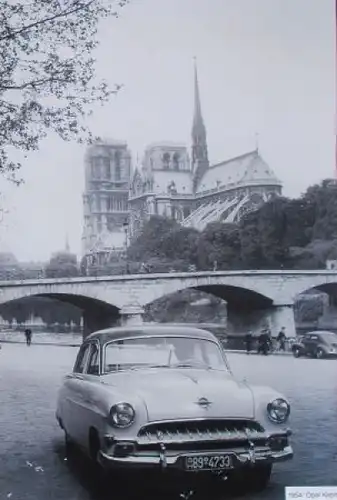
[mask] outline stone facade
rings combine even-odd
[[[84,216],[84,221],[82,241],[82,249],[83,255],[91,259],[95,258],[98,262],[111,252],[121,251],[125,246],[125,230],[128,213],[129,180],[131,173],[131,155],[125,143],[110,140],[97,142],[88,149],[85,160],[85,192],[83,196]]]

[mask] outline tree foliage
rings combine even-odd
[[[110,89],[105,81],[98,81],[95,74],[95,50],[98,44],[97,34],[100,20],[108,16],[117,16],[117,10],[126,4],[128,0],[35,0],[31,2],[12,0],[0,0],[0,172],[9,174],[14,180],[16,171],[21,166],[11,158],[11,152],[14,147],[25,152],[38,149],[40,141],[49,131],[53,131],[66,141],[76,138],[81,141],[92,138],[84,121],[90,112],[92,103],[98,101],[105,102],[120,86]]]
[[[75,277],[79,275],[79,271],[78,266],[77,259],[76,255],[71,254],[67,252],[58,252],[53,255],[48,263],[45,268],[45,274],[46,278],[54,278],[71,277]]]
[[[296,199],[290,199],[283,197],[275,198],[266,203],[256,211],[248,213],[238,225],[215,222],[208,225],[203,231],[199,232],[194,229],[182,227],[173,220],[157,216],[150,219],[138,239],[133,242],[129,250],[129,258],[147,262],[154,259],[164,262],[166,267],[171,263],[180,259],[186,265],[190,264],[200,270],[215,269],[316,269],[325,268],[327,259],[337,259],[337,183],[325,179],[321,184],[310,187],[303,195]]]

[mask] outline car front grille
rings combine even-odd
[[[235,447],[240,447],[249,441],[253,441],[255,445],[265,446],[267,438],[264,428],[257,422],[248,420],[231,420],[225,419],[217,420],[208,419],[202,420],[166,421],[148,424],[140,429],[137,440],[138,444],[138,449],[144,450],[157,449],[158,443],[164,443],[167,449],[176,449],[191,450],[195,449],[196,445],[198,450],[205,449],[220,449]]]

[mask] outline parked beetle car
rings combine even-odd
[[[288,427],[290,404],[286,398],[271,388],[250,385],[236,380],[231,372],[225,353],[216,337],[210,332],[202,329],[169,325],[142,326],[136,327],[112,328],[89,335],[81,346],[72,372],[66,376],[58,396],[56,417],[65,434],[67,444],[75,444],[104,469],[149,468],[153,470],[178,469],[184,473],[236,475],[239,470],[241,479],[253,489],[263,489],[268,484],[273,463],[291,459],[294,453],[288,439],[291,433]]]
[[[309,332],[301,336],[297,341],[293,343],[292,348],[292,352],[295,357],[307,356],[320,359],[323,358],[330,358],[337,357],[337,336],[334,332],[323,331],[317,331]]]

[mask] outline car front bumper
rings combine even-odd
[[[207,452],[189,451],[170,452],[165,450],[165,446],[159,453],[139,454],[135,453],[124,457],[120,457],[114,456],[106,452],[100,451],[98,459],[100,463],[105,469],[116,468],[136,468],[171,469],[182,469],[182,464],[184,457],[189,457],[206,455],[219,456],[228,454],[233,456],[233,470],[242,467],[280,462],[292,459],[293,455],[293,449],[289,444],[281,450],[276,451],[263,447],[258,447],[247,450],[241,449],[227,449]],[[203,471],[194,470],[194,472],[202,472]]]

